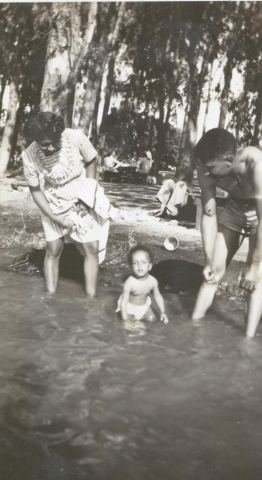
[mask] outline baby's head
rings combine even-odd
[[[151,270],[153,261],[153,257],[152,253],[148,247],[143,245],[136,245],[129,251],[128,258],[129,265],[131,266],[132,270],[136,277],[141,278],[145,277],[149,272]]]

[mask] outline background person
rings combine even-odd
[[[117,167],[122,163],[117,160],[115,152],[112,152],[112,154],[104,158],[103,164],[104,166],[104,171],[114,171],[118,168]]]
[[[143,183],[147,183],[147,179],[151,169],[152,165],[152,157],[150,153],[151,152],[144,152],[143,157],[140,158],[137,163],[137,172],[141,175]]]

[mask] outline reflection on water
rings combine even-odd
[[[215,308],[196,329],[189,320],[194,300],[190,294],[165,294],[170,324],[164,325],[160,322],[149,324],[142,322],[122,323],[114,312],[121,288],[104,287],[100,277],[99,302],[88,303],[83,294],[82,286],[70,280],[61,280],[58,294],[53,296],[44,295],[43,279],[2,272],[1,296],[0,377],[0,421],[1,425],[0,478],[4,480],[76,480],[80,479],[111,480],[135,479],[142,480],[203,480],[227,478],[231,480],[260,479],[262,470],[261,398],[262,394],[261,377],[262,348],[260,336],[248,343],[243,337],[244,328],[241,310],[231,308],[236,302],[222,296],[218,298]]]

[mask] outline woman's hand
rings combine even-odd
[[[54,215],[51,219],[61,227],[63,228],[70,229],[72,228],[74,224],[72,220],[67,217]]]
[[[75,204],[75,208],[77,213],[80,217],[82,217],[86,216],[88,212],[87,213],[87,209],[85,205],[80,201],[79,201]]]

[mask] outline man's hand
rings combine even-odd
[[[259,271],[259,264],[255,264],[257,265],[252,265],[249,267],[244,268],[244,269],[240,274],[238,280],[239,286],[244,289],[248,291],[253,291],[256,287],[258,283],[261,279],[261,275]]]
[[[165,313],[161,313],[160,321],[161,321],[165,324],[169,323],[169,320],[166,314]]]
[[[216,283],[217,280],[216,277],[213,265],[211,263],[207,263],[204,268],[203,271],[203,275],[205,280],[207,284],[212,284]]]

